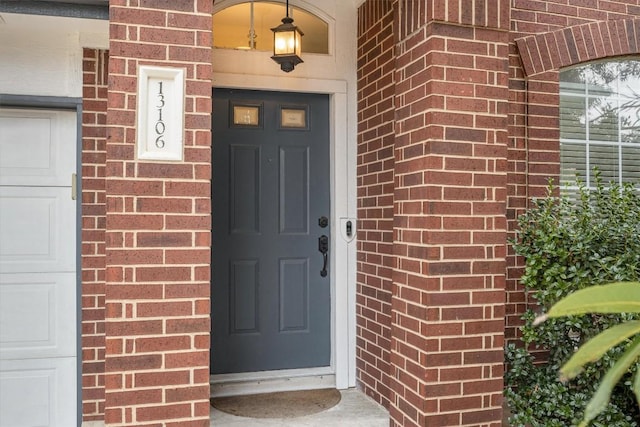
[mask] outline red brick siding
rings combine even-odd
[[[356,309],[357,317],[357,379],[364,392],[385,407],[389,406],[390,393],[388,379],[389,374],[392,272],[395,262],[393,255],[393,173],[394,117],[394,42],[392,1],[387,1],[365,2],[359,10],[358,35],[358,212],[358,264]]]
[[[501,424],[506,236],[506,207],[508,88],[508,2],[491,3],[487,9],[484,2],[414,2],[403,0],[394,3],[393,28],[396,40],[393,79],[378,60],[384,49],[376,41],[383,31],[380,2],[368,1],[359,9],[359,123],[358,196],[360,223],[358,263],[358,298],[363,307],[376,307],[369,284],[384,285],[391,274],[391,351],[388,383],[391,424],[401,426],[447,425],[497,425]],[[362,348],[372,348],[380,329],[358,328],[359,355],[370,356]],[[366,369],[366,375],[358,374],[367,391],[376,397],[370,376],[377,360],[359,361],[359,369]],[[381,108],[382,89],[394,89],[395,115],[381,122],[389,107]],[[393,242],[391,255],[381,225],[388,223],[393,218]],[[365,310],[359,324],[379,326],[368,320],[378,312]],[[385,124],[394,124],[394,141],[382,131]],[[380,155],[380,149],[393,146],[393,160]],[[383,80],[390,82],[376,93],[375,87]],[[393,212],[386,210],[388,201],[393,201]],[[377,307],[384,307],[382,298]]]
[[[514,0],[511,15],[511,29],[516,38],[532,34],[540,34],[556,30],[594,22],[612,21],[640,15],[640,3],[636,0],[625,0],[611,1],[603,0],[571,1],[565,2],[534,0]]]
[[[393,274],[392,359],[392,387],[397,393],[390,412],[395,426],[442,425],[500,425],[502,398],[505,258],[506,252],[506,182],[508,69],[507,65],[508,33],[502,28],[506,23],[502,16],[509,4],[503,4],[500,13],[482,23],[488,27],[474,28],[456,22],[430,22],[399,41],[396,80],[395,210],[394,249],[398,264]],[[464,7],[456,2],[448,2],[448,8]]]
[[[403,39],[426,24],[434,21],[469,26],[498,28],[506,31],[509,27],[509,5],[512,0],[425,0],[421,1],[409,0],[394,0],[398,3],[399,11],[399,24],[398,31],[399,37]]]
[[[203,0],[172,2],[138,2],[120,0],[110,2],[110,46],[108,110],[107,114],[106,207],[106,331],[105,421],[109,425],[178,425],[209,426],[210,272],[210,204],[211,22],[212,2]],[[184,161],[170,163],[137,161],[135,154],[137,68],[145,64],[185,68],[186,74],[185,107]]]
[[[510,237],[514,237],[514,231],[516,227],[516,219],[528,207],[528,168],[527,137],[528,111],[526,102],[527,96],[527,89],[523,74],[519,53],[516,48],[515,44],[511,43],[509,54],[509,74],[510,78],[509,87],[508,148],[507,185],[507,220]],[[514,256],[512,246],[508,246],[506,286],[505,329],[505,339],[509,340],[519,336],[519,328],[522,323],[520,317],[526,308],[527,300],[526,295],[519,283],[522,272],[523,260]]]
[[[569,4],[534,0],[518,0],[513,3],[511,15],[510,53],[509,140],[508,216],[510,237],[514,236],[517,216],[527,207],[531,198],[545,196],[549,177],[557,180],[559,173],[559,159],[558,84],[560,68],[587,61],[622,55],[639,53],[640,45],[640,1],[569,2]],[[529,301],[518,282],[522,272],[523,260],[515,257],[511,248],[508,256],[507,283],[507,297],[505,335],[508,341],[519,336],[520,318],[526,307],[535,301]]]
[[[482,27],[493,18],[493,26],[509,31],[509,89],[507,191],[507,217],[509,236],[513,238],[517,217],[527,207],[531,197],[544,195],[548,178],[556,178],[559,172],[557,107],[558,81],[558,68],[589,60],[618,55],[638,53],[640,29],[636,18],[640,16],[640,1],[577,1],[561,2],[537,0],[517,0],[511,2],[511,10],[496,2],[470,1],[463,2],[431,0],[426,1],[396,0],[395,4],[399,11],[394,16],[396,37],[404,39],[423,29],[426,22],[436,21],[462,24],[460,28]],[[523,266],[522,260],[516,257],[508,247],[506,284],[507,294],[505,335],[509,339],[517,338],[521,314],[529,303],[526,296],[518,282]],[[359,34],[365,34],[369,29],[368,22],[376,23],[371,17],[386,3],[367,1],[360,11]],[[422,67],[421,53],[412,57],[413,69]],[[367,131],[360,118],[361,134]],[[375,39],[375,34],[369,34],[367,40]],[[374,252],[366,255],[375,260]],[[431,132],[442,132],[435,126]],[[413,165],[415,171],[424,166]],[[525,67],[530,78],[525,79]],[[414,38],[420,42],[422,34]],[[364,256],[365,251],[361,249],[359,255]],[[368,265],[369,271],[377,267]],[[399,80],[399,85],[406,84]]]
[[[604,58],[610,56],[617,56],[633,54],[638,54],[640,50],[637,41],[640,36],[640,19],[619,19],[614,21],[594,22],[517,39],[516,42],[526,75],[531,76],[543,72],[556,70],[582,62]]]
[[[105,230],[106,220],[105,187],[106,131],[108,52],[102,50],[84,49],[83,56],[82,151],[82,336],[82,385],[83,419],[87,421],[94,420],[103,420],[104,414],[105,324]]]
[[[366,1],[359,10],[358,131],[358,381],[367,393],[390,408],[394,425],[498,425],[500,414],[502,316],[506,316],[505,337],[514,338],[527,299],[517,284],[523,261],[505,252],[505,230],[513,235],[515,220],[532,196],[543,195],[547,178],[558,176],[558,67],[611,55],[639,52],[639,29],[640,1],[554,2],[535,0]],[[83,419],[101,419],[104,411],[102,363],[106,362],[106,420],[110,425],[208,425],[209,275],[209,221],[210,1],[164,2],[156,10],[134,2],[112,1],[110,72],[115,77],[109,89],[108,144],[104,132],[105,52],[86,50],[84,58],[83,177]],[[178,164],[137,163],[134,154],[136,69],[140,63],[184,66],[187,70],[185,162]],[[103,349],[105,312],[107,319],[106,357]],[[174,243],[157,247],[158,238]],[[503,307],[506,270],[507,306]]]

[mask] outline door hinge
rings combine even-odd
[[[77,200],[77,175],[76,173],[72,173],[71,180],[71,199],[73,200]]]

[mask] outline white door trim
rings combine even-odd
[[[349,187],[355,188],[355,144],[351,144],[348,135],[348,108],[347,81],[339,80],[248,75],[225,73],[213,73],[213,87],[294,92],[321,93],[330,95],[330,102],[331,216],[332,229],[330,255],[332,305],[331,309],[332,329],[332,341],[331,374],[335,374],[335,388],[344,389],[355,386],[355,349],[356,327],[355,305],[356,253],[355,239],[351,240],[345,239],[339,228],[346,218],[350,218],[355,231],[356,219],[350,217],[349,207],[352,202],[353,193]],[[251,377],[244,374],[223,377],[228,381],[250,381]],[[295,376],[315,377],[313,370],[295,370]],[[280,377],[290,377],[293,372],[283,371]],[[214,383],[219,382],[219,375],[212,378]]]

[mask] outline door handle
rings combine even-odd
[[[325,235],[321,235],[318,240],[318,249],[321,253],[323,257],[323,267],[320,273],[321,277],[327,277],[327,272],[328,250],[329,250],[328,237]]]

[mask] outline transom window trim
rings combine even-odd
[[[640,183],[640,60],[632,58],[609,61],[600,61],[563,70],[560,75],[560,131],[561,183],[572,189],[576,188],[576,175],[586,182],[588,186],[593,187],[593,167],[598,168],[604,181]]]

